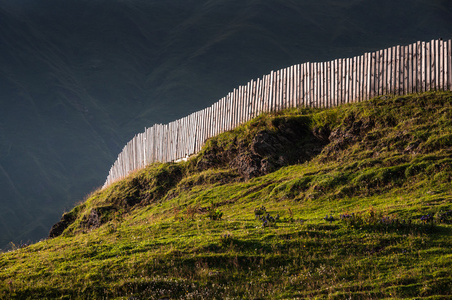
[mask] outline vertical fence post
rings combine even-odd
[[[445,89],[444,80],[444,53],[443,40],[439,40],[439,52],[438,50],[439,57],[439,61],[440,71],[439,69],[440,79],[439,83],[440,87],[440,90],[444,90]]]
[[[447,42],[447,69],[448,77],[447,75],[448,81],[448,89],[451,90],[452,90],[452,39],[449,39]]]

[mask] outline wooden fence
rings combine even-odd
[[[405,46],[397,46],[351,58],[339,59],[327,62],[300,64],[276,71],[240,86],[211,106],[165,125],[157,124],[138,134],[127,143],[111,168],[104,186],[124,177],[133,171],[141,168],[153,162],[171,162],[199,152],[207,138],[232,129],[264,112],[276,111],[294,107],[333,107],[345,103],[364,101],[379,95],[390,94],[398,95],[435,90],[452,90],[452,69],[451,40],[433,40],[429,42],[418,42]]]

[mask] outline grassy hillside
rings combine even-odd
[[[143,129],[157,123],[168,123],[212,104],[236,87],[273,70],[308,61],[321,61],[357,55],[391,46],[423,40],[452,37],[452,2],[443,0],[362,0],[320,1],[298,0],[60,0],[1,0],[0,8],[0,249],[5,249],[10,240],[16,243],[38,240],[46,236],[50,227],[66,209],[73,207],[76,201],[103,183],[112,164],[126,142]]]
[[[299,109],[261,116],[236,129],[209,140],[201,153],[187,162],[168,164],[154,164],[88,196],[85,201],[63,216],[54,238],[0,255],[0,299],[286,299],[303,298],[360,299],[405,298],[452,299],[452,187],[452,92],[434,92],[402,97],[382,97],[365,102],[326,110]],[[261,174],[244,173],[236,158],[258,157],[261,161],[273,164]],[[284,151],[278,150],[278,137],[284,136],[294,128],[303,135]],[[266,133],[275,151],[267,157],[257,150],[256,137]],[[321,147],[320,151],[307,152],[314,147]]]

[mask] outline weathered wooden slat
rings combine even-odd
[[[447,43],[447,70],[448,74],[447,78],[449,88],[448,89],[452,91],[452,40],[448,40]]]
[[[448,61],[448,40],[444,40],[443,43],[443,59],[444,77],[444,89],[447,90],[449,89],[449,83],[448,76],[449,72]]]
[[[308,91],[309,90],[308,83],[308,76],[309,72],[308,67],[308,63],[305,63],[302,65],[303,69],[303,92],[302,96],[303,100],[303,105],[304,107],[308,107],[309,100]]]
[[[421,54],[420,52],[421,58],[421,81],[420,92],[425,91],[426,87],[426,71],[427,73],[426,66],[426,44],[427,43],[423,42],[421,44]]]
[[[388,72],[388,85],[389,83],[388,92],[390,94],[396,94],[396,83],[395,85],[396,80],[396,76],[395,72],[396,66],[396,59],[397,61],[396,54],[396,47],[392,47],[388,49],[388,63],[390,67],[390,69]]]
[[[323,62],[319,64],[319,81],[320,107],[326,107],[326,101],[325,97],[326,91],[325,93],[326,81],[326,76],[325,63]]]
[[[439,40],[439,52],[438,50],[439,58],[439,88],[440,90],[444,90],[445,89],[444,78],[444,53],[443,40]]]
[[[337,83],[336,98],[336,106],[339,106],[342,102],[343,81],[343,59],[338,59],[337,62],[337,68],[336,77]]]
[[[331,100],[332,106],[337,106],[337,102],[338,80],[338,61],[336,58],[333,62],[332,60],[332,81]]]
[[[365,56],[363,55],[362,54],[359,58],[359,63],[358,61],[359,67],[359,71],[358,69],[359,74],[358,79],[358,101],[362,101],[364,100],[365,82],[364,69],[365,71],[365,60],[364,62]]]

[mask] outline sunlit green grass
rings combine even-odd
[[[330,142],[321,154],[302,164],[287,166],[267,175],[244,181],[232,170],[225,167],[200,171],[195,168],[199,157],[185,163],[153,165],[88,196],[86,201],[70,212],[78,218],[61,236],[0,255],[0,298],[9,299],[200,299],[301,299],[309,298],[348,299],[405,299],[410,298],[447,299],[452,297],[452,212],[452,166],[451,115],[452,93],[428,93],[403,98],[377,99],[364,103],[325,111],[295,110],[280,113],[276,116],[265,115],[232,132],[221,135],[207,144],[205,151],[214,144],[227,148],[232,134],[245,141],[262,129],[273,130],[274,118],[309,118],[309,128],[327,127],[332,131],[345,129],[359,121],[375,123],[360,139],[353,141],[333,153],[334,145]],[[279,220],[266,227],[254,216],[255,209],[264,206],[271,216],[279,215]],[[89,228],[85,220],[94,208],[103,213],[102,224],[98,229]],[[218,210],[223,213],[221,220],[209,219],[209,212]],[[431,221],[422,221],[422,216],[433,215]],[[340,219],[341,215],[354,215],[353,219]],[[407,147],[416,143],[415,152]]]

